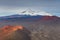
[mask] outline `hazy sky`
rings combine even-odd
[[[17,11],[15,10],[19,11],[23,9],[24,10],[28,8],[32,9],[33,10],[40,10],[48,12],[55,15],[60,16],[60,0],[0,0],[0,15],[8,15],[13,14]]]

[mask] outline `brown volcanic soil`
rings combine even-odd
[[[30,35],[30,32],[22,26],[13,26],[7,25],[9,26],[5,26],[2,28],[0,28],[0,40],[30,40],[29,33]]]

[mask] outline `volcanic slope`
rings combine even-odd
[[[16,26],[7,25],[7,26],[2,27],[4,28],[0,28],[0,40],[31,40],[31,38],[29,36],[30,32],[28,30],[21,26]]]

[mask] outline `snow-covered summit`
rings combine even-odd
[[[53,15],[47,12],[41,11],[33,11],[30,9],[22,11],[21,12],[17,14],[22,15],[29,15],[34,16],[38,15],[47,16],[51,16]]]

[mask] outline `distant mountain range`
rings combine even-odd
[[[43,20],[41,19],[45,20],[49,20],[48,19],[50,20],[55,19],[60,19],[60,17],[54,16],[48,16],[50,15],[46,16],[38,15],[34,16],[28,15],[22,15],[17,14],[13,15],[0,17],[0,20],[17,20],[15,19],[22,21],[29,21],[30,20],[31,21],[40,19]]]
[[[19,13],[12,15],[6,16],[2,16],[1,15],[0,20],[6,20],[7,19],[8,20],[13,19],[17,19],[17,18],[21,20],[22,19],[26,20],[24,19],[30,19],[30,20],[34,19],[35,20],[39,18],[39,19],[45,17],[54,18],[54,17],[58,18],[58,17],[51,14],[47,12],[41,11],[33,11],[30,9],[22,11],[19,12]]]

